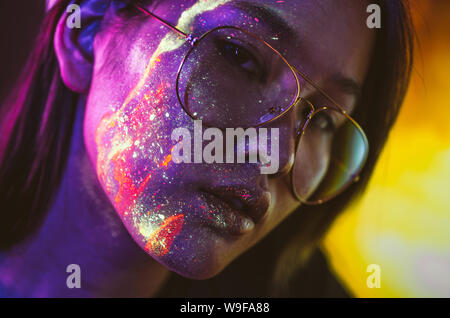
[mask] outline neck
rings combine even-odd
[[[83,140],[84,98],[80,99],[68,163],[54,202],[38,232],[25,243],[15,247],[0,258],[0,285],[16,295],[28,297],[149,297],[156,293],[166,279],[169,273],[165,268],[141,250],[129,235],[103,191],[97,179],[95,171],[86,151]],[[65,269],[72,264],[80,265],[80,288],[69,288],[66,283],[68,279],[73,282],[77,280]]]

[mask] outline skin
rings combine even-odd
[[[5,269],[0,277],[4,285],[15,283],[16,292],[29,295],[86,296],[112,295],[125,296],[152,296],[164,281],[170,270],[189,278],[204,279],[216,275],[239,255],[250,248],[301,205],[291,194],[288,171],[292,168],[294,153],[294,131],[299,112],[293,111],[265,127],[279,128],[280,166],[276,175],[261,175],[258,164],[174,164],[169,155],[174,143],[170,138],[172,130],[179,127],[193,128],[193,120],[180,108],[174,87],[176,71],[188,46],[181,45],[172,31],[150,17],[130,20],[118,33],[114,8],[109,8],[105,14],[93,15],[92,20],[104,19],[102,30],[92,36],[94,63],[79,54],[83,49],[71,30],[64,27],[66,15],[62,17],[54,40],[64,82],[81,96],[69,163],[58,198],[41,230],[31,242],[25,244],[27,252],[18,254],[24,247],[18,247],[0,267]],[[367,71],[374,42],[374,32],[365,27],[367,3],[347,0],[297,1],[267,1],[250,1],[274,8],[296,33],[296,41],[288,40],[282,32],[278,34],[279,40],[270,43],[282,52],[291,64],[302,69],[314,81],[350,111],[355,105],[356,97],[334,80],[337,72],[362,85]],[[261,17],[236,10],[229,1],[214,7],[215,0],[196,8],[197,1],[166,1],[147,8],[162,18],[198,35],[215,26],[232,25],[248,28],[261,35],[270,33]],[[257,205],[261,218],[244,217],[241,213],[229,212],[223,201],[231,195],[236,202],[239,195],[248,205]],[[64,284],[67,274],[61,268],[73,263],[80,265],[84,274],[82,290],[68,290]],[[325,101],[315,89],[302,82],[302,96],[322,105]],[[205,194],[205,189],[221,189],[217,200]],[[32,276],[36,271],[27,270],[27,263],[40,267],[41,277]],[[304,175],[305,186],[315,183],[316,175]],[[326,159],[327,154],[325,149],[318,154]],[[30,289],[30,281],[40,288]],[[311,162],[310,171],[321,170],[313,167]]]

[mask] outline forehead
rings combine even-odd
[[[269,11],[275,13],[283,18],[291,27],[296,28],[300,27],[304,23],[308,23],[312,26],[318,26],[325,25],[330,28],[334,26],[343,26],[342,21],[348,29],[365,25],[365,15],[368,2],[363,0],[289,0],[180,0],[168,0],[163,1],[155,1],[154,5],[160,12],[165,10],[165,14],[173,16],[182,16],[186,22],[207,12],[215,14],[217,18],[221,18],[225,16],[225,11],[232,11],[237,8],[243,9],[244,13],[248,11],[248,18],[254,15],[255,19],[259,15],[264,17],[264,11]],[[243,19],[245,16],[234,11],[235,14],[228,14],[227,19]],[[267,10],[260,10],[260,14],[251,9],[253,7]]]
[[[163,1],[155,8],[157,12],[172,21],[185,31],[190,32],[194,29],[205,29],[227,24],[243,26],[255,31],[268,30],[259,34],[266,36],[271,44],[278,48],[282,47],[289,51],[287,55],[292,63],[297,63],[305,64],[304,70],[309,72],[308,67],[319,67],[332,71],[338,68],[340,73],[346,73],[358,81],[362,81],[370,54],[373,40],[373,33],[366,25],[368,1],[340,0],[235,0],[192,0],[184,1],[170,0]],[[272,38],[279,39],[278,43],[273,43]]]

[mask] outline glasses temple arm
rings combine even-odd
[[[333,104],[340,110],[344,112],[346,112],[344,108],[341,106],[331,97],[321,88],[317,85],[305,74],[296,68],[292,66],[292,67],[301,77],[305,79],[305,81],[315,88],[316,89],[323,95]]]
[[[136,4],[133,5],[140,11],[147,15],[152,17],[156,19],[179,34],[185,37],[188,37],[188,35],[171,24],[167,22],[161,18],[157,16],[151,12],[140,6]]]

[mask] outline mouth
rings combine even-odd
[[[222,186],[218,187],[211,187],[207,189],[200,189],[207,202],[213,204],[208,207],[214,211],[213,214],[218,217],[212,219],[215,227],[235,235],[241,235],[252,231],[256,225],[262,223],[268,213],[270,204],[270,193],[262,191],[251,191],[244,187],[228,186]]]

